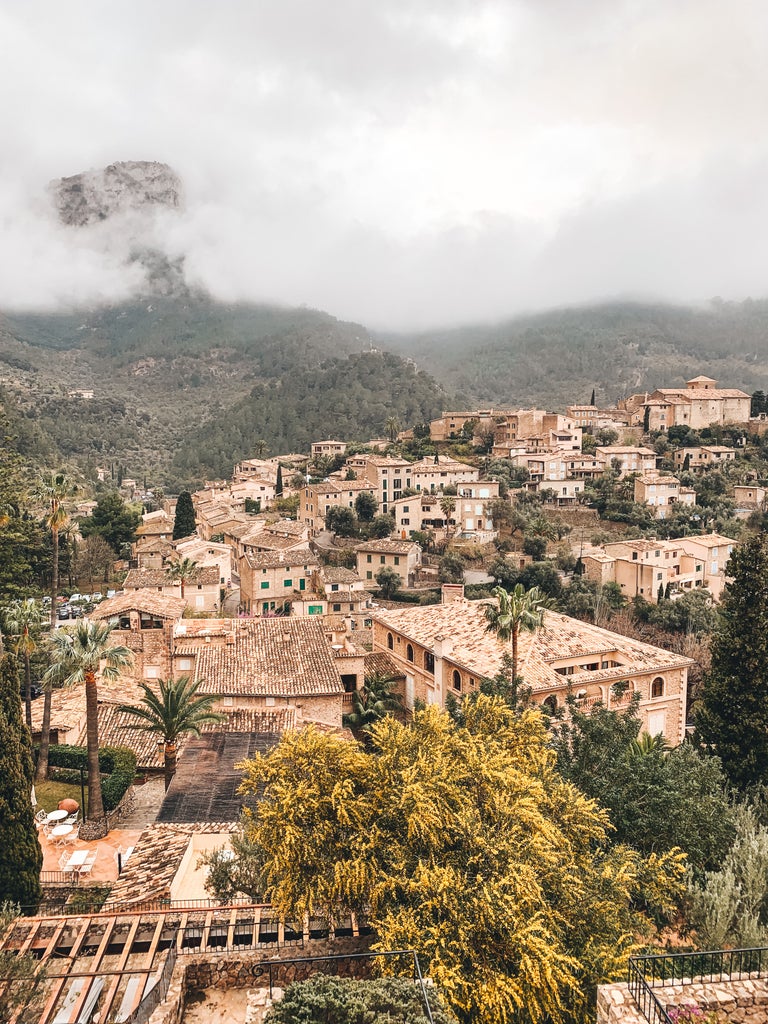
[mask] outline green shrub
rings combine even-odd
[[[136,754],[127,747],[104,746],[99,750],[99,763],[102,776],[102,795],[105,812],[114,810],[134,780],[136,772]],[[51,768],[51,777],[63,782],[80,783],[80,769],[87,770],[87,751],[85,747],[61,744],[51,746],[49,750],[49,764]]]
[[[296,1020],[306,1024],[325,1024],[328,1020],[338,1024],[404,1024],[428,1024],[419,986],[412,979],[390,978],[361,981],[318,975],[308,981],[291,984],[286,990],[284,997],[269,1010],[264,1024],[293,1024]],[[445,1010],[435,989],[430,988],[429,998],[434,1024],[452,1024],[456,1019]]]

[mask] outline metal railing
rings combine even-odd
[[[702,984],[758,977],[768,974],[768,947],[640,956],[630,958],[628,969],[628,984],[630,993],[649,1024],[671,1024],[671,1018],[653,990],[663,987],[688,984],[694,980]]]

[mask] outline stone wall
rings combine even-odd
[[[693,1002],[706,1011],[716,1011],[718,1024],[768,1024],[768,979],[743,977],[726,978],[720,981],[703,983],[694,981],[683,985],[671,985],[652,989],[661,1006],[667,1009]],[[631,996],[626,983],[598,986],[596,1024],[649,1024]]]
[[[183,1021],[186,992],[217,988],[223,989],[263,987],[268,985],[269,973],[265,965],[271,962],[273,984],[282,989],[294,981],[304,980],[318,971],[317,965],[295,964],[280,965],[286,960],[367,952],[372,941],[370,937],[347,937],[332,939],[308,940],[298,946],[285,946],[278,949],[180,955],[173,973],[166,998],[149,1019],[148,1024],[179,1024]],[[370,976],[370,960],[340,962],[334,972],[343,977],[365,978]]]

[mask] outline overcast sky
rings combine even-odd
[[[185,254],[188,276],[222,298],[305,303],[377,328],[411,328],[495,318],[518,311],[620,296],[695,301],[765,295],[768,263],[768,4],[763,0],[251,0],[136,0],[132,3],[0,1],[0,308],[78,303],[119,296],[136,283],[124,266],[119,239],[57,226],[45,202],[49,179],[129,159],[165,160],[184,180],[186,210],[156,227],[168,252]]]

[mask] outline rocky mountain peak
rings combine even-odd
[[[146,212],[156,208],[179,209],[182,204],[182,186],[180,178],[167,164],[153,161],[123,161],[114,163],[100,170],[92,170],[52,181],[49,188],[61,221],[68,226],[79,227],[102,222],[115,215],[142,211]]]

